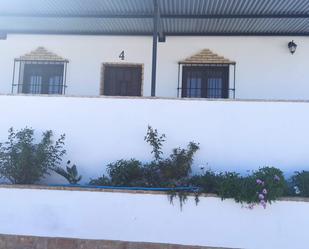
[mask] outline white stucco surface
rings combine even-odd
[[[237,63],[236,74],[236,97],[243,99],[309,99],[309,79],[308,68],[309,38],[303,37],[181,37],[167,37],[167,43],[159,43],[158,51],[157,96],[162,97],[176,97],[178,80],[178,62],[197,53],[201,50],[207,48]],[[100,69],[102,63],[111,62],[136,63],[144,64],[144,96],[150,96],[151,74],[152,44],[152,37],[90,36],[21,35],[8,35],[8,40],[0,40],[0,93],[11,93],[13,63],[14,59],[41,46],[69,60],[67,80],[68,86],[66,93],[76,95],[99,95],[100,83]],[[286,46],[293,38],[298,45],[296,53],[292,56]],[[121,61],[118,57],[121,51],[125,51],[125,61]]]
[[[13,189],[6,189],[0,188],[0,197],[3,201],[0,206],[0,234],[9,234],[76,238],[171,243],[189,245],[198,245],[253,249],[273,249],[277,248],[284,249],[307,249],[309,241],[308,233],[309,219],[308,213],[309,209],[309,202],[301,202],[281,201],[273,204],[265,209],[258,207],[252,210],[244,208],[230,200],[222,201],[218,198],[209,197],[207,198],[201,197],[199,205],[195,206],[194,199],[190,198],[181,212],[177,202],[172,206],[165,195],[132,194],[120,193],[92,192],[64,191]]]
[[[230,101],[183,100],[153,99],[90,98],[68,97],[9,96],[0,96],[0,142],[6,141],[9,127],[19,129],[27,126],[34,128],[38,137],[45,130],[52,129],[58,137],[61,133],[66,133],[66,148],[68,153],[66,158],[76,163],[83,176],[83,182],[88,182],[89,179],[103,174],[107,164],[120,159],[128,159],[135,158],[145,162],[152,160],[151,148],[144,140],[148,124],[158,129],[160,133],[165,133],[167,137],[164,149],[165,156],[169,155],[172,149],[179,146],[184,147],[191,141],[199,142],[201,149],[196,155],[194,163],[194,168],[198,173],[201,166],[215,170],[233,170],[244,173],[248,170],[256,169],[263,166],[274,166],[280,168],[286,173],[292,173],[297,170],[308,170],[309,160],[308,152],[309,144],[309,114],[309,102],[264,102]]]

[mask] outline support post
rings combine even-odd
[[[180,96],[180,73],[181,65],[182,64],[178,63],[178,81],[177,94],[177,98],[181,97]]]
[[[63,86],[63,93],[61,94],[65,95],[66,93],[67,83],[66,85],[67,77],[67,65],[68,61],[65,61],[64,64],[64,71]]]
[[[159,11],[158,0],[153,0],[154,6],[153,29],[153,43],[152,62],[152,73],[151,92],[151,96],[154,97],[156,96],[156,78],[157,60],[157,53],[158,35],[159,17]]]
[[[15,93],[14,92],[15,80],[15,74],[16,60],[14,59],[13,74],[12,81],[11,94]]]
[[[233,81],[234,79],[233,86],[234,89],[233,94],[233,99],[236,99],[236,64],[234,64],[234,77]]]

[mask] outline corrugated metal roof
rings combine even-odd
[[[160,10],[162,31],[168,35],[309,35],[309,0],[158,0]],[[153,0],[34,0],[0,0],[0,32],[25,33],[57,33],[80,34],[118,34],[151,35],[153,28]]]
[[[66,33],[75,34],[73,33],[82,34],[100,34],[109,33],[116,34],[125,33],[143,34],[150,33],[152,29],[153,24],[151,19],[144,19],[132,18],[128,19],[106,18],[95,19],[91,18],[52,18],[50,17],[46,18],[24,17],[0,17],[0,30],[6,30],[9,25],[10,32],[15,33],[23,32],[30,33],[32,32],[37,33]]]
[[[286,14],[290,13],[293,14],[297,13],[298,14],[302,13],[307,14],[309,11],[309,0],[160,0],[160,7],[161,11],[165,14],[192,14],[196,15],[201,14],[207,15],[216,14],[270,14],[274,13],[279,14]]]
[[[175,33],[190,34],[190,33],[194,34],[195,32],[212,34],[219,33],[227,34],[240,33],[244,34],[249,33],[251,34],[256,33],[261,33],[265,34],[270,33],[278,34],[283,33],[303,33],[309,31],[308,26],[308,21],[305,19],[279,19],[272,19],[271,21],[267,19],[236,19],[231,21],[230,19],[177,19],[179,20],[167,19],[163,20],[164,29],[166,33]]]
[[[42,15],[40,14],[51,15],[85,15],[108,14],[126,14],[133,13],[131,14],[140,13],[151,14],[153,11],[153,7],[152,0],[0,0],[0,15],[11,14]]]

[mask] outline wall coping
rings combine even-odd
[[[87,249],[100,248],[119,249],[128,248],[135,249],[229,249],[225,247],[192,246],[188,245],[171,244],[163,243],[139,242],[108,240],[93,240],[68,238],[52,237],[31,236],[19,235],[14,235],[0,234],[0,244],[1,248],[12,249],[20,248],[37,249],[55,249],[64,248]]]
[[[40,98],[38,97],[45,98],[79,98],[83,99],[87,98],[92,99],[120,99],[126,100],[124,99],[133,100],[164,100],[187,101],[191,101],[212,102],[251,102],[274,103],[309,103],[309,99],[307,100],[295,100],[273,99],[223,99],[189,98],[166,97],[152,97],[144,96],[140,97],[118,96],[102,96],[80,95],[62,95],[34,94],[6,94],[0,93],[0,97],[6,96],[11,97],[35,97]]]
[[[0,189],[16,189],[37,190],[41,190],[62,191],[71,191],[92,192],[96,192],[115,193],[136,194],[160,195],[165,195],[168,193],[164,191],[155,191],[135,190],[113,189],[92,188],[80,187],[58,186],[33,185],[18,185],[0,184]],[[309,197],[282,197],[277,200],[278,201],[300,202],[309,202]],[[218,195],[214,194],[204,194],[206,193],[199,195],[202,197],[209,197],[220,198]],[[190,196],[194,196],[193,192],[192,194],[187,194]]]

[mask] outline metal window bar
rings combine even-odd
[[[194,89],[192,88],[183,88],[182,85],[182,72],[183,66],[202,67],[206,67],[204,66],[211,67],[220,67],[220,66],[224,67],[229,66],[229,74],[230,72],[231,66],[233,70],[232,73],[233,77],[232,81],[232,87],[230,87],[231,83],[231,82],[229,82],[227,92],[228,90],[228,98],[231,98],[236,99],[236,63],[226,64],[206,63],[191,63],[193,64],[185,63],[179,63],[178,66],[178,81],[177,94],[177,98],[181,98],[184,89],[187,93],[189,89]],[[198,89],[202,91],[205,90],[213,90],[217,92],[219,89],[215,87],[209,87],[205,88],[206,87]],[[215,96],[207,96],[207,98],[221,98],[221,90],[223,89],[220,89],[220,97],[216,93]],[[194,96],[187,96],[189,98]]]
[[[193,88],[187,87],[189,88],[179,88],[179,90],[180,94],[183,90],[187,92],[191,92],[191,93],[195,90],[196,92],[205,91],[205,90],[208,91],[207,97],[196,96],[196,94],[187,94],[187,96],[183,98],[223,98],[221,93],[222,89],[222,88],[215,87],[211,88],[210,87],[204,88],[206,87],[198,88]],[[232,94],[234,93],[234,89],[228,89],[229,93]]]
[[[32,94],[41,94],[41,89],[43,85],[47,85],[48,90],[47,94],[57,94],[62,95],[66,94],[67,84],[67,64],[70,62],[67,60],[60,61],[44,60],[27,60],[15,59],[14,61],[13,72],[11,94],[18,93],[23,93],[23,88],[26,86],[23,82],[24,73],[22,70],[22,65],[28,65],[26,64],[35,65],[63,65],[63,74],[59,77],[58,82],[62,82],[58,84],[55,82],[41,82],[39,83],[36,79],[27,84],[27,87],[31,89],[29,93]],[[58,74],[54,76],[59,76]],[[17,83],[16,81],[17,78]]]

